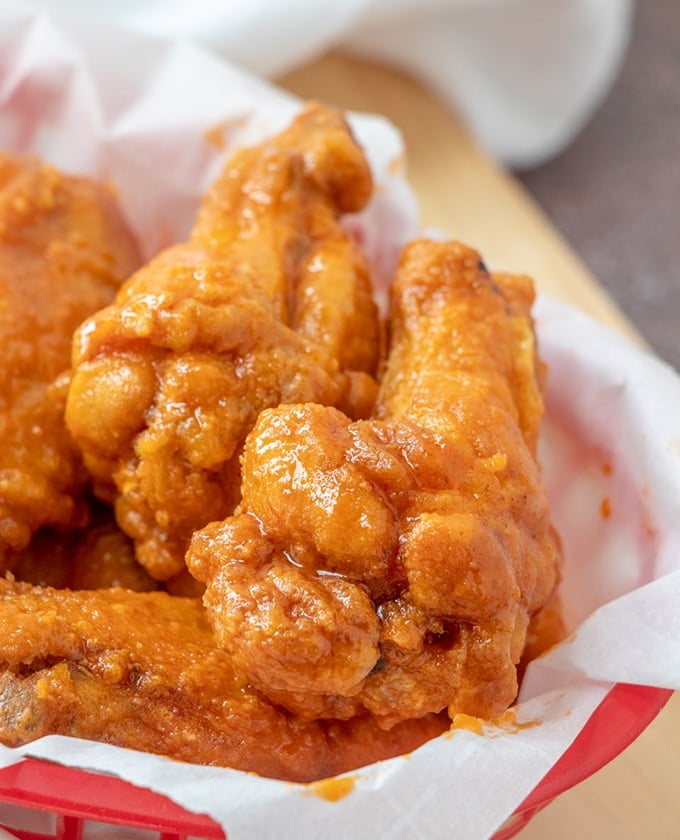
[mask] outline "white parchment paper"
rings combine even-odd
[[[165,794],[189,809],[214,816],[233,840],[298,840],[355,838],[486,838],[492,835],[568,747],[615,681],[680,689],[680,380],[671,369],[568,307],[541,297],[535,310],[541,350],[550,367],[542,456],[556,522],[565,547],[564,602],[571,638],[529,667],[514,719],[534,726],[487,727],[483,737],[463,729],[436,739],[411,755],[368,767],[355,775],[353,791],[336,803],[313,795],[306,786],[267,780],[231,770],[187,765],[150,755],[54,736],[15,750],[0,747],[0,767],[29,755],[117,775]],[[187,233],[200,196],[230,150],[281,128],[300,106],[294,99],[200,51],[94,26],[64,15],[50,16],[7,2],[0,8],[0,147],[34,153],[65,169],[110,179],[148,255]],[[404,178],[403,150],[398,132],[379,116],[352,115],[352,124],[369,157],[377,184],[376,197],[366,211],[348,222],[363,242],[383,289],[401,246],[418,231],[417,207]]]

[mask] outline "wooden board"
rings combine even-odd
[[[478,148],[456,115],[422,86],[398,72],[345,56],[330,54],[286,76],[279,83],[302,98],[314,98],[345,108],[384,114],[400,128],[405,138],[409,176],[421,203],[423,222],[478,248],[489,263],[496,268],[532,274],[541,289],[588,312],[639,343],[640,335],[613,303],[519,184]],[[538,815],[521,834],[522,840],[569,840],[573,837],[669,840],[680,837],[680,695],[676,694],[656,720],[628,750],[595,776],[565,794]]]

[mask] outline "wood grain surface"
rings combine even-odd
[[[345,108],[384,114],[404,132],[409,176],[421,203],[423,222],[478,248],[492,267],[532,274],[540,289],[577,306],[637,342],[643,342],[639,333],[620,311],[516,180],[485,156],[456,117],[422,86],[398,72],[346,56],[328,55],[278,81],[300,97],[317,99]],[[680,695],[676,694],[659,716],[631,747],[600,772],[565,794],[540,813],[520,835],[523,840],[582,838],[599,838],[673,840],[680,837]]]

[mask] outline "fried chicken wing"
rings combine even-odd
[[[236,672],[228,655],[217,646],[199,599],[174,598],[164,593],[134,593],[118,589],[77,593],[0,581],[0,742],[13,747],[48,734],[61,734],[103,741],[198,763],[223,765],[284,779],[309,781],[407,751],[442,731],[444,722],[434,717],[405,724],[386,737],[368,717],[346,724],[303,723],[271,704]]]
[[[390,353],[373,419],[353,422],[337,409],[309,403],[264,410],[246,442],[243,458],[242,501],[238,513],[195,534],[186,559],[190,571],[207,586],[204,600],[221,645],[233,662],[261,692],[303,718],[347,718],[369,712],[382,728],[445,709],[485,717],[498,716],[515,698],[519,663],[530,618],[548,602],[559,577],[559,544],[552,528],[535,452],[542,405],[530,307],[534,296],[528,279],[489,275],[475,252],[458,244],[419,241],[406,248],[393,288]]]
[[[283,133],[256,148],[239,151],[204,199],[190,240],[162,253],[127,282],[112,305],[85,322],[74,340],[74,375],[67,403],[67,422],[95,479],[98,494],[115,503],[118,524],[135,540],[138,558],[155,578],[163,581],[182,574],[187,543],[194,530],[231,513],[239,499],[239,458],[243,442],[262,408],[303,401],[339,405],[355,417],[369,414],[377,388],[373,378],[380,351],[379,325],[367,265],[356,244],[341,230],[339,215],[362,208],[372,191],[369,167],[341,115],[312,104]]]
[[[15,157],[0,151],[0,433],[0,571],[13,563],[13,554],[27,546],[32,534],[42,526],[69,527],[81,522],[84,510],[78,501],[85,477],[78,453],[63,421],[65,381],[54,381],[69,368],[72,334],[83,319],[111,301],[119,284],[140,265],[137,249],[109,188],[86,179],[66,176],[34,159]]]

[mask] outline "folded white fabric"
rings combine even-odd
[[[423,79],[459,111],[486,150],[511,166],[524,167],[541,162],[562,150],[577,134],[607,93],[619,67],[629,37],[633,0],[345,0],[336,4],[321,0],[201,0],[193,3],[177,0],[37,0],[45,6],[57,5],[108,19],[140,31],[208,46],[244,69],[271,78],[334,46],[398,65]]]
[[[460,112],[485,148],[510,166],[523,167],[551,158],[571,142],[601,102],[616,77],[629,39],[633,7],[633,0],[376,0],[345,36],[344,45],[374,57],[394,61],[427,81]]]
[[[208,46],[247,70],[272,78],[333,46],[400,65],[427,82],[460,112],[483,145],[493,154],[510,165],[525,166],[542,161],[563,149],[577,134],[607,92],[617,72],[628,39],[633,0],[345,0],[333,3],[319,0],[164,0],[38,0],[44,7],[57,5],[108,19],[140,31]]]

